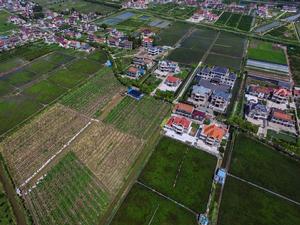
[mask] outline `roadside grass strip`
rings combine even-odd
[[[61,159],[47,174],[25,197],[25,202],[33,216],[35,223],[43,225],[54,224],[73,224],[96,225],[98,224],[108,205],[109,198],[107,194],[101,190],[101,186],[96,178],[87,167],[84,166],[77,158],[74,153],[70,152]]]
[[[272,224],[281,225],[291,225],[300,224],[300,207],[293,203],[253,186],[232,177],[227,176],[223,195],[219,212],[218,225],[251,225],[255,224],[266,225]]]
[[[139,225],[143,224],[148,225],[160,224],[171,225],[197,225],[196,216],[188,210],[176,204],[172,201],[154,192],[139,184],[135,184],[127,196],[110,225]]]
[[[259,142],[248,137],[243,134],[239,134],[237,138],[234,147],[231,166],[229,172],[234,175],[267,189],[300,203],[300,179],[298,179],[300,172],[300,163],[282,154]]]
[[[186,206],[196,212],[205,212],[209,196],[212,180],[216,164],[216,158],[206,153],[166,137],[163,137],[156,148],[144,169],[139,179],[139,181],[146,185],[175,200]]]

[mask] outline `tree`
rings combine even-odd
[[[33,8],[33,18],[35,19],[44,18],[44,15],[42,6],[36,4]]]
[[[108,28],[108,25],[104,23],[103,23],[99,26],[105,30]]]

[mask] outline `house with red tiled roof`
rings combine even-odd
[[[290,96],[292,95],[292,92],[284,88],[281,88],[274,90],[271,100],[276,103],[279,104],[287,104]]]
[[[179,116],[174,115],[169,119],[165,125],[165,128],[172,130],[177,133],[179,134],[188,133],[190,130],[192,123],[193,122],[185,117]]]
[[[285,111],[274,108],[271,111],[270,118],[270,122],[278,124],[284,126],[284,127],[295,128],[295,120],[293,116],[293,115],[286,113]]]
[[[177,103],[174,108],[173,111],[176,114],[188,117],[191,117],[194,110],[194,106],[188,104],[182,103]]]
[[[142,44],[142,46],[146,48],[150,48],[153,47],[153,40],[154,42],[153,38],[149,37],[143,37]]]
[[[180,85],[181,81],[182,81],[181,79],[176,77],[171,74],[172,75],[168,75],[165,81],[165,84],[170,87],[175,87],[179,85]]]
[[[223,127],[216,124],[211,124],[209,125],[204,125],[204,126],[201,131],[201,132],[198,133],[197,137],[205,143],[210,146],[214,146],[219,147],[223,139],[227,133],[227,129],[223,128]]]

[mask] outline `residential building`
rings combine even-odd
[[[126,75],[132,78],[138,78],[143,75],[144,75],[145,71],[142,69],[141,69],[134,67],[129,67],[127,71]]]
[[[187,133],[189,132],[191,127],[192,121],[186,118],[187,117],[175,116],[171,116],[171,117],[167,122],[165,126],[166,128],[170,129],[179,134]]]
[[[154,56],[158,55],[163,52],[163,49],[160,47],[155,46],[153,47],[149,47],[147,50],[148,54],[152,56]]]
[[[208,102],[210,95],[211,97],[212,91],[212,90],[203,86],[195,85],[192,88],[191,96],[190,97],[189,101],[190,101],[197,107],[201,106],[205,106]]]
[[[271,100],[276,103],[279,104],[287,104],[290,96],[292,95],[292,92],[288,90],[283,88],[278,88],[280,89],[274,90]]]
[[[260,103],[251,104],[253,103],[251,103],[246,106],[246,115],[251,118],[257,120],[267,120],[269,113],[269,112],[266,106]]]
[[[273,108],[272,108],[270,116],[270,122],[272,122],[281,125],[285,127],[295,128],[295,120],[292,115],[285,112],[285,111]]]
[[[200,68],[197,72],[197,76],[198,76],[202,79],[211,81],[213,83],[219,84],[226,85],[230,86],[232,88],[237,78],[237,75],[234,73],[230,72],[228,68],[217,66],[215,66],[211,68],[209,67]]]
[[[168,75],[164,82],[167,86],[172,87],[177,87],[182,81],[181,79],[176,77],[172,75]]]
[[[198,132],[198,138],[208,145],[210,146],[214,146],[219,147],[223,139],[227,132],[227,129],[224,128],[216,124],[211,124],[209,125],[204,125],[201,131],[202,132]]]
[[[153,40],[154,42],[153,38],[149,37],[143,37],[142,44],[142,46],[148,49],[149,48],[153,47]]]
[[[177,62],[175,62],[168,60],[161,60],[163,61],[159,61],[158,65],[158,69],[162,72],[165,72],[172,73],[176,74],[180,72],[180,70],[179,66]]]
[[[222,112],[222,113],[226,111],[228,105],[229,105],[231,97],[231,94],[226,92],[220,91],[215,91],[212,95],[209,107],[213,109],[215,111]]]
[[[274,88],[269,87],[265,87],[257,85],[249,85],[246,89],[246,93],[250,95],[258,97],[260,99],[268,99],[271,95],[273,92]]]
[[[194,111],[194,107],[191,105],[183,103],[177,103],[174,108],[173,111],[175,113],[179,115],[181,115],[189,118],[192,117],[193,111]]]

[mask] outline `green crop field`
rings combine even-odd
[[[93,115],[96,111],[100,110],[111,100],[113,96],[121,92],[124,88],[115,77],[110,69],[106,68],[96,74],[96,76],[91,79],[85,84],[80,87],[67,95],[62,99],[62,104],[66,105],[81,112],[89,115]]]
[[[266,225],[274,224],[279,225],[291,225],[300,224],[300,207],[283,199],[263,191],[240,181],[230,177],[227,177],[219,213],[218,225],[251,225],[255,224]]]
[[[192,25],[187,24],[185,23],[177,22],[175,23],[171,23],[173,24],[169,27],[162,30],[158,35],[159,37],[157,43],[158,45],[162,45],[173,46],[178,41],[179,41],[182,36],[185,35],[192,26]]]
[[[164,137],[159,143],[143,171],[139,179],[143,183],[166,195],[188,207],[197,212],[204,212],[207,204],[213,177],[215,167],[217,162],[216,158],[198,149],[193,148],[180,142],[175,141],[169,138]]]
[[[0,185],[0,224],[3,225],[14,225],[16,224],[15,217],[12,210],[11,205],[3,188],[3,186],[1,182]]]
[[[240,21],[242,14],[238,14],[232,13],[230,17],[226,23],[225,25],[231,27],[236,28]]]
[[[229,12],[224,12],[220,17],[215,23],[215,24],[220,25],[225,25],[229,19],[231,15],[231,13]]]
[[[265,42],[256,40],[252,40],[249,46],[248,51],[248,58],[251,59],[268,62],[273,63],[282,64],[286,65],[287,64],[286,59],[286,57],[283,49],[276,47],[275,44],[269,42]]]
[[[16,28],[16,25],[13,24],[8,21],[8,18],[10,14],[8,12],[1,10],[0,11],[0,33],[6,32],[12,30]]]
[[[170,104],[160,101],[148,96],[144,96],[141,100],[137,101],[130,97],[125,97],[107,116],[104,121],[110,123],[114,125],[122,131],[127,132],[136,136],[140,138],[146,139],[155,132],[156,132],[165,116],[167,115],[171,108]]]
[[[193,214],[185,209],[178,206],[174,203],[148,190],[139,184],[135,184],[127,196],[110,225],[133,225],[150,224],[179,225],[196,225],[196,215]]]
[[[297,35],[296,33],[297,31],[295,29],[293,24],[289,24],[291,25],[282,26],[278,28],[272,30],[266,34],[266,35],[278,38],[284,39],[288,39],[298,41]]]
[[[197,29],[187,38],[182,42],[180,47],[171,52],[171,53],[168,57],[168,59],[184,64],[192,65],[194,64],[198,64],[201,59],[210,46],[217,34],[217,32],[215,31],[204,29]]]
[[[290,64],[290,66],[292,73],[293,79],[296,85],[299,85],[300,83],[300,63],[299,65],[300,57],[300,48],[298,47],[288,47],[288,56]]]
[[[252,16],[244,15],[243,15],[237,28],[243,31],[250,31],[251,29],[253,18]]]
[[[30,211],[34,216],[35,223],[43,225],[55,224],[74,224],[97,225],[101,217],[105,211],[108,205],[109,198],[107,194],[101,190],[101,185],[97,179],[88,168],[81,163],[74,154],[70,152],[65,156],[48,172],[46,177],[24,198]]]
[[[244,179],[252,182],[263,187],[290,198],[296,201],[300,202],[300,179],[297,178],[300,173],[300,163],[271,149],[267,146],[242,134],[240,134],[236,139],[236,144],[235,142],[232,158],[232,162],[230,170],[231,173]]]
[[[102,5],[100,1],[98,4],[95,0],[93,3],[91,2],[86,1],[82,0],[75,0],[55,1],[37,0],[37,2],[43,6],[48,8],[51,10],[55,11],[60,12],[64,9],[64,10],[68,9],[72,9],[72,8],[82,13],[86,13],[93,12],[100,14],[106,15],[107,14],[115,11],[118,9],[103,4]]]
[[[9,72],[10,71],[24,64],[25,62],[25,61],[21,59],[16,57],[17,58],[9,58],[0,62],[0,74],[3,73]]]
[[[19,68],[15,71],[3,75],[0,85],[0,96],[11,96],[1,99],[0,104],[0,134],[12,128],[36,112],[41,109],[42,105],[51,103],[72,88],[81,83],[96,73],[103,68],[103,64],[107,58],[103,51],[96,51],[90,54],[76,54],[76,59],[74,50],[69,50],[59,49],[56,47],[43,45],[37,42],[35,45],[22,47],[7,53],[0,57],[0,64],[5,62],[5,57],[9,60],[21,59],[28,63],[24,66]]]
[[[24,120],[37,111],[42,108],[42,105],[28,97],[22,95],[18,95],[18,96],[11,97],[3,99],[0,100],[0,134],[2,134],[15,126],[19,123]]]
[[[219,36],[211,50],[210,53],[206,59],[205,63],[209,65],[217,65],[226,67],[237,71],[241,69],[240,68],[245,49],[245,39],[236,35],[225,32],[221,32]]]
[[[25,94],[34,98],[39,102],[43,104],[48,104],[55,100],[56,99],[66,91],[67,90],[63,88],[59,86],[58,86],[47,80],[43,80],[35,84],[28,88],[24,89],[24,94]]]

